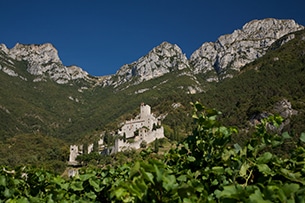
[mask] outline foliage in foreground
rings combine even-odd
[[[291,138],[288,133],[278,134],[274,129],[283,120],[279,117],[274,116],[262,121],[257,127],[256,131],[244,146],[230,144],[231,135],[238,131],[234,128],[230,128],[220,125],[217,119],[218,111],[207,109],[199,103],[195,103],[193,118],[197,124],[191,135],[174,149],[165,154],[164,159],[151,159],[138,161],[113,168],[105,168],[96,170],[88,169],[82,171],[75,177],[68,180],[41,170],[35,170],[20,168],[15,171],[9,171],[3,168],[0,173],[0,202],[303,202],[305,198],[305,133],[301,134],[299,141],[295,142]],[[272,153],[272,149],[282,146],[286,142],[290,142],[291,150],[290,157],[281,157]]]

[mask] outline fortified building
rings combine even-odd
[[[123,126],[118,131],[117,138],[115,142],[114,146],[110,147],[106,150],[109,153],[115,153],[126,150],[131,149],[138,149],[156,140],[157,139],[164,138],[164,130],[161,125],[161,121],[157,118],[151,113],[151,108],[149,105],[142,103],[140,106],[140,114],[133,119],[124,122]],[[83,149],[84,145],[76,146],[78,145],[70,145],[70,151],[69,164],[72,165],[78,164],[77,163],[76,159],[78,155],[83,154],[84,150]],[[104,146],[103,137],[98,141],[100,152],[105,151],[106,146]],[[87,152],[90,153],[93,151],[93,143],[88,146]]]
[[[125,122],[121,129],[118,133],[120,138],[115,141],[115,145],[114,147],[115,153],[118,152],[123,151],[130,148],[138,149],[141,147],[141,143],[152,143],[155,139],[159,139],[164,137],[164,130],[161,125],[161,121],[156,118],[151,112],[151,107],[142,103],[140,107],[140,114],[134,119]]]

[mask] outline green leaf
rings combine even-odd
[[[215,186],[213,185],[218,185],[219,183],[217,179],[214,179],[211,184],[211,185]]]
[[[86,192],[85,195],[87,197],[90,199],[95,200],[97,196],[96,195],[93,191],[89,191],[91,192]]]
[[[216,174],[223,174],[224,172],[224,168],[221,166],[216,166],[212,167],[212,172]]]
[[[127,191],[126,190],[126,189],[119,187],[121,188],[116,188],[113,193],[114,194],[110,194],[113,195],[117,197],[117,199],[121,200],[126,199],[127,195],[129,195]]]
[[[241,146],[239,144],[235,143],[234,146],[235,149],[237,153],[242,150]]]
[[[61,186],[60,187],[64,190],[68,190],[69,186],[69,183],[63,183],[59,185]]]
[[[59,176],[57,176],[53,178],[53,182],[56,184],[61,185],[61,184],[64,180]]]
[[[303,142],[305,142],[305,133],[301,133],[300,140]]]
[[[47,199],[47,203],[54,203],[53,197],[52,199],[53,194],[49,194],[51,195],[48,195]]]
[[[212,115],[214,116],[210,116],[209,119],[209,120],[214,121],[216,120],[217,116],[218,115]]]
[[[271,197],[270,199],[279,199],[281,203],[282,202],[285,202],[287,198],[286,197],[283,191],[280,187],[282,185],[267,185],[266,188],[267,186],[267,191],[268,191]]]
[[[227,128],[223,126],[222,126],[220,127],[219,128],[219,132],[225,136],[228,136],[230,134],[228,128]]]
[[[144,171],[145,170],[141,168],[140,171],[141,169],[141,174],[142,174],[144,179],[152,183],[153,185],[154,183],[154,177],[152,173]]]
[[[196,161],[196,158],[192,156],[188,156],[187,159],[189,162],[193,162]]]
[[[148,188],[148,187],[143,179],[139,177],[136,177],[134,183],[133,181],[132,187],[129,187],[129,190],[130,188],[133,195],[138,197],[141,200],[145,194]]]
[[[94,174],[86,174],[88,173],[79,175],[79,177],[81,181],[85,181],[91,178],[92,177],[96,175]]]
[[[242,163],[244,164],[242,165],[239,172],[240,176],[244,177],[247,176],[247,172],[250,167],[250,164],[245,162],[246,163]]]
[[[298,191],[300,187],[299,184],[293,183],[289,183],[291,184],[286,183],[282,188],[283,191],[287,197],[288,197],[294,194]]]
[[[90,180],[89,178],[89,184],[93,187],[96,192],[100,192],[102,190],[96,180],[95,180],[91,178]]]
[[[222,191],[217,190],[216,189],[215,194],[218,199],[223,198],[230,198],[239,199],[237,198],[238,194],[238,190],[237,188],[238,186],[236,185],[231,185],[227,186],[224,186]]]
[[[187,180],[187,176],[185,175],[181,175],[176,179],[180,182],[186,182]]]
[[[193,203],[193,201],[191,199],[187,198],[183,198],[183,203]]]
[[[256,190],[255,191],[255,192],[249,196],[249,198],[250,202],[257,203],[272,203],[271,201],[267,200],[264,199],[262,194],[260,190],[258,189]]]
[[[154,164],[154,170],[155,168],[157,182],[161,182],[162,178],[162,174],[157,166]]]
[[[11,195],[12,195],[10,190],[7,188],[5,188],[4,193],[3,195],[7,198],[11,197]]]
[[[22,197],[15,202],[19,203],[30,203],[28,199],[26,197]],[[16,201],[11,201],[14,202]],[[11,202],[10,200],[9,202]]]
[[[265,152],[264,154],[257,158],[257,163],[260,164],[266,164],[267,163],[272,159],[273,155],[269,152]]]
[[[288,132],[284,132],[282,135],[283,140],[284,139],[288,139],[291,138],[291,137]]]
[[[257,167],[259,171],[265,175],[274,175],[274,174],[267,164],[257,164]]]
[[[282,144],[284,142],[281,141],[273,140],[271,141],[272,147],[276,147]]]
[[[137,161],[134,166],[134,167],[131,168],[130,175],[131,178],[135,176],[139,171],[140,167],[140,163]]]
[[[6,184],[6,177],[3,175],[1,175],[0,178],[0,186],[4,186],[5,188]]]
[[[72,182],[71,187],[72,190],[77,191],[82,191],[84,189],[82,183],[83,182]]]
[[[163,187],[166,191],[170,191],[172,189],[177,187],[179,185],[176,183],[176,179],[174,175],[170,175],[168,176],[163,176],[163,181],[162,185]]]

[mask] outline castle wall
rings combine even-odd
[[[126,122],[126,123],[122,128],[120,134],[123,135],[124,135],[125,132],[126,138],[134,137],[134,132],[138,129],[144,126],[145,124],[144,120],[131,120],[133,121]]]
[[[70,145],[70,151],[69,162],[72,163],[76,163],[76,158],[79,154],[78,147],[77,145]]]
[[[156,140],[157,139],[165,138],[164,137],[164,131],[163,127],[162,127],[158,129],[150,132],[147,136],[145,136],[144,140],[148,143],[150,143]]]
[[[123,140],[117,139],[115,143],[115,152],[119,152],[124,151],[128,149],[139,149],[140,147],[140,143],[141,145],[142,140],[140,140],[136,142],[130,143],[126,141],[125,143]]]
[[[141,144],[144,140],[146,143],[150,143],[158,139],[164,138],[164,131],[163,127],[162,127],[153,131],[149,131],[146,133],[142,132],[140,136],[137,137],[133,143],[129,143],[128,141],[124,142],[124,140],[118,139],[116,140],[115,145],[115,153],[129,149],[133,148],[134,149],[139,149],[141,145]]]

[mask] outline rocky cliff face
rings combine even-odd
[[[194,74],[202,73],[217,72],[208,79],[210,81],[218,81],[219,76],[226,77],[233,77],[229,72],[235,71],[239,71],[241,67],[251,62],[265,54],[267,49],[271,46],[272,43],[286,34],[299,30],[304,29],[304,26],[299,25],[293,20],[280,20],[269,18],[270,19],[254,20],[244,25],[241,30],[236,30],[231,34],[220,36],[216,42],[206,42],[190,56],[190,63],[194,68]]]
[[[135,83],[139,83],[143,81],[152,79],[163,75],[172,71],[181,70],[188,68],[189,66],[187,57],[183,54],[181,49],[177,45],[168,43],[169,42],[163,42],[158,46],[154,48],[146,55],[142,57],[136,61],[130,64],[127,64],[121,67],[114,76],[105,81],[105,84],[117,86],[124,83],[133,80],[131,79],[136,79]]]
[[[8,55],[11,59],[28,61],[27,71],[36,77],[34,81],[41,81],[50,78],[60,84],[64,84],[76,79],[82,79],[107,86],[112,86],[116,87],[127,82],[131,84],[137,84],[144,81],[159,77],[167,73],[174,71],[180,71],[193,76],[199,74],[204,75],[204,79],[209,82],[217,81],[222,78],[233,77],[233,73],[238,71],[245,65],[264,55],[273,42],[287,34],[299,30],[304,29],[304,26],[299,25],[293,20],[279,20],[270,18],[261,20],[254,20],[244,25],[242,29],[236,30],[230,34],[220,36],[216,42],[206,42],[197,50],[192,54],[189,60],[177,45],[165,42],[154,48],[146,55],[140,58],[136,61],[130,64],[123,65],[114,75],[102,77],[94,79],[89,76],[87,72],[76,66],[67,67],[63,65],[59,57],[57,51],[51,44],[35,45],[27,45],[17,44],[12,49],[8,49],[5,45],[1,44],[0,48],[1,54]],[[16,76],[16,72],[8,66],[6,67],[0,67],[4,72],[12,76]],[[292,34],[284,43],[293,38]]]
[[[3,43],[0,47],[0,50],[11,58],[19,61],[23,60],[28,62],[27,71],[31,74],[36,76],[33,82],[43,81],[47,78],[50,78],[59,84],[63,84],[67,83],[71,80],[80,79],[89,79],[89,74],[78,67],[74,66],[67,67],[63,65],[59,57],[56,49],[50,43],[39,45],[24,45],[17,43],[12,49],[8,49]]]
[[[135,84],[158,77],[175,70],[181,70],[192,67],[191,68],[193,74],[204,74],[205,78],[208,82],[217,81],[221,78],[232,77],[234,72],[238,72],[240,68],[247,64],[264,55],[273,42],[287,34],[299,30],[304,29],[304,26],[299,25],[293,20],[279,20],[270,18],[261,20],[254,20],[244,25],[242,29],[236,30],[231,34],[220,36],[216,42],[206,42],[197,50],[192,54],[189,61],[178,46],[165,42],[155,48],[146,55],[133,63],[122,66],[115,75],[104,81],[104,85],[111,85],[116,86],[132,80],[136,80]]]

